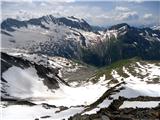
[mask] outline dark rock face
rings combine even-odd
[[[126,59],[134,57],[139,57],[143,59],[152,60],[160,60],[160,32],[156,30],[153,30],[149,28],[145,28],[141,29],[128,26],[130,25],[124,24],[120,24],[110,28],[112,31],[113,29],[118,31],[118,35],[117,38],[113,38],[107,39],[106,37],[106,40],[100,43],[98,43],[94,46],[91,48],[83,48],[82,51],[82,60],[86,62],[87,63],[96,65],[101,66],[110,64],[114,62],[122,59]],[[155,37],[152,35],[156,35],[156,37]],[[121,28],[124,27],[123,29]]]
[[[41,118],[43,119],[52,117],[50,116],[42,116]]]
[[[159,51],[160,45],[160,41],[157,39],[152,37],[151,38],[152,34],[157,34],[158,37],[156,38],[160,38],[160,33],[156,31],[147,28],[141,29],[139,29],[132,27],[126,31],[128,32],[124,35],[119,37],[119,38],[122,43],[122,58],[130,58],[136,56],[142,57],[144,59],[153,59],[158,60],[160,59],[159,54],[160,56],[160,49]],[[143,34],[143,36],[141,35],[139,34]],[[147,34],[149,35],[146,35]]]
[[[1,23],[1,28],[8,31],[16,31],[11,27],[17,27],[18,28],[23,27],[27,27],[27,23],[24,21],[19,21],[15,19],[9,18],[6,19],[6,20]]]
[[[109,28],[109,30],[115,30],[120,28],[124,26],[127,26],[125,27],[130,28],[130,26],[126,23],[122,23],[120,24],[114,25]]]
[[[69,26],[74,28],[83,29],[81,30],[91,31],[92,29],[90,25],[84,20],[78,22],[76,21],[72,21],[64,17],[60,18],[58,18],[58,21],[63,23],[64,25]],[[72,19],[76,19],[77,18],[71,17]]]

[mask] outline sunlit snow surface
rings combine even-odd
[[[6,92],[13,97],[17,98],[22,99],[33,97],[46,97],[51,94],[52,94],[52,92],[48,90],[47,85],[46,87],[43,83],[43,79],[38,77],[36,69],[31,67],[26,69],[23,69],[19,67],[14,66],[10,68],[7,71],[2,74],[2,76],[6,81],[7,79],[7,86],[4,87]]]
[[[109,97],[111,97],[114,99],[118,99],[119,96],[122,96],[126,98],[132,98],[140,96],[145,96],[160,97],[160,83],[155,83],[157,84],[151,83],[146,83],[148,82],[154,78],[156,78],[155,77],[159,79],[158,81],[160,81],[160,66],[157,66],[154,64],[141,65],[140,61],[136,63],[139,67],[135,67],[135,71],[142,72],[143,72],[148,75],[142,79],[136,76],[134,76],[126,69],[128,68],[123,67],[123,72],[127,74],[130,77],[124,78],[118,74],[118,72],[114,70],[111,73],[112,77],[119,81],[123,78],[125,84],[121,85],[124,89],[119,92],[115,93]],[[114,100],[109,100],[107,97],[103,102],[98,105],[97,108],[95,108],[91,110],[84,113],[82,114],[94,114],[102,108],[108,107],[111,103]],[[128,103],[124,103],[124,104],[126,108],[128,104],[128,107],[135,107],[136,105],[134,106],[132,106],[132,101],[130,106],[129,103],[129,101]],[[153,101],[151,105],[153,107],[159,103],[160,102],[156,102],[155,105]],[[137,108],[138,107],[142,106],[141,105],[137,105]],[[144,103],[147,108],[147,105]]]
[[[8,94],[9,92],[10,96],[21,99],[28,99],[32,101],[34,103],[39,103],[37,104],[43,103],[47,103],[52,105],[61,106],[67,106],[67,107],[79,105],[88,105],[90,104],[99,98],[107,89],[108,88],[104,86],[105,80],[104,82],[105,76],[97,83],[95,84],[90,83],[77,87],[70,87],[63,84],[59,83],[60,88],[56,90],[50,90],[43,84],[43,80],[40,78],[38,76],[36,72],[35,68],[30,68],[24,69],[17,67],[14,66],[10,68],[7,71],[2,74],[2,77],[8,82],[6,87],[5,88]]]
[[[160,102],[160,101],[126,101],[120,106],[120,110],[122,108],[131,108],[129,107],[134,108],[138,108],[136,107],[141,108],[152,108],[157,107]]]
[[[78,87],[75,88],[62,85],[61,84],[60,89],[59,89],[52,95],[56,97],[51,99],[46,99],[42,101],[39,100],[35,101],[32,102],[36,103],[44,103],[44,102],[49,104],[53,104],[59,106],[63,105],[66,106],[70,107],[68,106],[84,105],[88,105],[92,103],[96,100],[104,93],[107,88],[103,86],[99,83],[98,84],[82,86]]]
[[[2,114],[5,120],[11,120],[13,117],[16,120],[23,119],[25,120],[39,118],[42,116],[52,116],[45,119],[51,119],[58,120],[64,118],[68,118],[68,117],[81,112],[86,108],[82,107],[78,107],[78,105],[88,105],[96,101],[100,97],[102,96],[104,92],[112,86],[107,86],[109,80],[107,80],[105,75],[100,76],[98,82],[94,84],[91,82],[86,83],[77,87],[70,87],[60,83],[59,86],[61,87],[56,90],[49,90],[43,83],[43,79],[38,76],[36,70],[32,67],[24,69],[14,66],[5,71],[2,75],[8,83],[8,86],[5,87],[6,91],[13,97],[30,100],[30,101],[39,105],[34,106],[18,105],[12,105],[2,109]],[[153,64],[149,64],[145,66],[141,65],[141,63],[136,63],[140,68],[135,68],[137,72],[141,70],[141,72],[148,73],[148,74],[143,80],[137,76],[133,76],[128,70],[127,68],[123,67],[123,71],[130,77],[125,78],[124,79],[122,75],[121,77],[115,69],[111,73],[112,77],[117,79],[120,83],[122,77],[126,84],[123,84],[120,86],[125,88],[119,92],[115,93],[110,96],[116,99],[121,96],[128,98],[136,97],[141,96],[151,96],[160,97],[160,83],[152,84],[148,84],[147,81],[156,76],[160,77],[160,67]],[[86,112],[82,114],[91,114],[95,113],[100,110],[100,108],[108,107],[113,100],[106,99],[95,108],[90,111]],[[57,108],[46,109],[41,106],[41,103],[46,103],[51,105],[62,106],[66,106],[70,108],[55,114],[55,111],[60,108]],[[125,107],[136,107],[131,104],[127,103],[128,104],[124,103]],[[157,103],[151,105],[153,108]],[[76,107],[70,107],[74,105]],[[146,105],[145,103],[146,107],[149,107]]]
[[[1,113],[3,120],[33,120],[37,118],[41,120],[42,119],[41,117],[47,116],[49,117],[44,119],[47,120],[59,120],[66,119],[75,114],[80,112],[85,108],[81,107],[72,107],[69,109],[59,112],[56,111],[59,111],[59,108],[47,108],[49,109],[42,107],[42,105],[31,106],[23,105],[11,105],[2,109],[2,113]]]
[[[7,86],[5,86],[6,91],[8,92],[11,98],[26,99],[32,102],[33,103],[39,104],[39,105],[34,106],[20,105],[11,105],[6,107],[2,109],[2,115],[3,119],[8,120],[22,120],[20,119],[26,120],[38,118],[45,116],[52,116],[48,118],[45,119],[48,120],[55,120],[66,119],[75,114],[83,111],[85,107],[79,107],[76,105],[88,105],[92,103],[100,97],[107,89],[108,88],[104,86],[105,82],[105,75],[101,77],[99,82],[95,84],[91,83],[88,83],[84,85],[77,87],[70,87],[60,83],[60,88],[52,91],[47,88],[43,83],[43,79],[39,78],[39,77],[36,72],[35,68],[29,67],[31,68],[24,69],[14,66],[5,71],[2,75],[3,77],[8,82]],[[46,109],[44,108],[40,105],[42,103],[46,103],[51,105],[62,106],[66,106],[70,108],[68,109],[55,114],[55,111],[59,108],[54,108]],[[77,106],[75,107],[70,107],[72,106]]]

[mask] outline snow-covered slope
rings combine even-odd
[[[88,108],[83,114],[91,114],[95,113],[101,109],[101,108],[105,108],[110,106],[112,102],[116,99],[119,99],[119,97],[123,97],[128,99],[129,100],[135,98],[135,104],[136,102],[136,98],[140,96],[159,97],[160,97],[160,65],[159,61],[154,62],[150,61],[144,61],[135,59],[131,59],[131,60],[120,61],[120,62],[115,63],[106,69],[101,70],[95,74],[95,76],[90,79],[94,81],[101,76],[106,76],[104,79],[108,82],[107,86],[112,89],[115,86],[114,90],[110,91],[109,90],[104,93],[102,99],[100,99],[91,105],[91,110],[90,108],[88,112]],[[133,106],[133,103],[129,104],[131,102],[125,103],[124,101],[124,106],[127,107],[126,103],[128,106],[129,107]],[[157,101],[156,99],[153,99],[153,104],[155,100],[157,104],[157,106],[160,101]],[[120,83],[120,85],[116,86],[116,85]],[[141,102],[143,103],[143,98]],[[107,95],[108,93],[108,96],[104,96]],[[93,106],[94,104],[94,108]]]
[[[149,28],[143,28],[143,29],[132,27],[125,23],[115,25],[103,31],[93,31],[91,27],[87,22],[82,19],[80,19],[73,17],[66,17],[56,18],[50,15],[46,16],[39,18],[31,19],[27,21],[19,21],[15,19],[8,19],[2,22],[1,26],[2,28],[1,32],[2,34],[2,48],[8,48],[21,49],[26,50],[32,53],[42,53],[51,56],[58,56],[77,59],[87,63],[96,65],[101,66],[112,63],[112,62],[117,61],[121,59],[130,58],[137,56],[141,57],[145,59],[150,59],[159,60],[160,53],[159,49],[160,43],[160,32],[156,30],[153,30]]]
[[[2,22],[1,24],[2,32],[1,30],[2,36],[2,48],[17,48],[26,50],[32,52],[37,52],[44,53],[50,55],[56,55],[68,57],[78,57],[79,55],[78,51],[79,51],[81,46],[87,46],[91,44],[89,43],[95,43],[96,39],[98,35],[91,31],[91,27],[90,26],[87,22],[82,19],[78,19],[74,17],[69,17],[65,18],[65,17],[60,18],[56,18],[50,15],[46,16],[44,16],[40,18],[33,19],[26,21],[20,21],[13,19],[8,19]]]
[[[133,103],[138,103],[137,101],[147,107],[156,107],[160,100],[160,65],[158,60],[160,60],[160,32],[149,28],[143,28],[143,29],[132,27],[124,23],[113,26],[110,28],[103,31],[93,31],[89,24],[82,19],[78,19],[74,17],[66,17],[56,18],[50,15],[25,21],[20,21],[13,19],[8,19],[1,24],[2,45],[1,52],[2,50],[1,62],[2,64],[1,69],[2,103],[1,107],[3,107],[2,113],[5,117],[5,119],[42,119],[53,119],[57,120],[62,119],[66,119],[78,113],[81,115],[90,115],[94,113],[100,113],[106,108],[111,110],[120,108],[123,109],[133,107],[142,107],[140,106],[134,106]],[[108,67],[99,69],[95,67],[86,64],[86,63],[101,66],[108,65]],[[127,59],[135,57],[136,56],[144,59]],[[153,104],[151,106],[147,106],[148,102]],[[14,114],[15,109],[19,115]],[[118,99],[118,105],[114,102]],[[146,60],[156,60],[158,61],[145,61]],[[118,62],[113,64],[111,63],[118,61]]]
[[[32,26],[38,26],[42,28],[47,30],[48,29],[52,28],[51,24],[52,25],[55,24],[59,25],[63,25],[74,28],[81,29],[88,31],[91,31],[92,29],[90,25],[83,19],[79,19],[74,17],[75,16],[67,17],[55,17],[51,15],[45,15],[47,16],[38,17],[40,18],[35,18],[23,21],[15,20],[17,19],[8,18],[1,23],[2,30],[3,29],[9,31],[15,31],[15,28],[27,27],[31,25]]]
[[[64,84],[66,84],[63,80],[59,78],[58,74],[58,70],[55,68],[44,67],[43,65],[38,65],[37,63],[22,59],[23,58],[16,57],[12,57],[4,53],[2,53],[1,56],[1,77],[2,83],[1,81],[2,88],[1,90],[2,94],[2,98],[7,99],[28,99],[34,97],[41,97],[54,92],[52,90],[59,88],[59,83]]]
[[[75,81],[69,81],[70,86],[58,76],[58,72],[51,72],[50,69],[55,69],[58,67],[65,67],[65,62],[57,63],[63,60],[58,58],[54,59],[47,59],[51,62],[56,64],[54,65],[48,64],[48,68],[44,68],[45,64],[43,64],[32,58],[37,58],[41,59],[41,56],[37,57],[36,55],[24,54],[23,57],[19,54],[9,53],[13,55],[12,56],[2,53],[2,59],[1,57],[2,65],[2,93],[3,101],[1,104],[2,108],[2,113],[5,117],[4,118],[8,120],[12,118],[19,119],[31,119],[40,118],[46,117],[46,119],[53,119],[58,120],[64,118],[68,119],[69,117],[74,115],[78,113],[83,115],[96,113],[102,108],[108,107],[112,104],[114,104],[114,100],[119,99],[120,96],[128,100],[128,102],[124,100],[124,104],[121,103],[121,109],[125,109],[125,108],[133,106],[133,102],[136,101],[142,102],[143,106],[149,107],[144,103],[143,99],[147,99],[153,104],[149,106],[152,107],[156,107],[159,102],[160,92],[160,73],[160,65],[158,61],[143,61],[138,59],[134,59],[122,61],[116,63],[106,68],[102,69],[98,71],[87,81],[76,86],[72,86],[72,83],[79,83]],[[22,105],[13,101],[12,106],[8,100],[28,101],[28,102],[33,104],[33,106],[29,106],[26,104]],[[58,87],[53,87],[50,82],[49,84],[43,81],[55,81],[53,85]],[[48,104],[49,108],[44,107],[43,103]],[[138,97],[143,96],[144,98],[140,100]],[[17,112],[17,116],[14,112],[15,109]],[[14,56],[18,56],[20,57],[12,57]]]
[[[151,27],[151,29],[156,30],[160,30],[160,25],[155,26]]]
[[[41,56],[27,54],[27,53],[23,54],[19,53],[9,53],[10,55],[5,54],[7,53],[1,53],[2,71],[1,81],[2,90],[1,88],[3,102],[1,102],[2,112],[3,119],[9,120],[14,119],[14,120],[23,119],[27,120],[30,119],[42,118],[59,120],[62,119],[66,119],[75,114],[83,111],[85,105],[89,105],[101,96],[106,89],[106,86],[103,87],[103,79],[96,84],[90,83],[85,83],[80,86],[74,87],[75,86],[70,86],[58,76],[57,67],[67,68],[65,62],[69,62],[68,61],[58,57],[53,58],[47,61],[49,62],[47,68],[46,65],[42,60]],[[71,63],[67,63],[72,67]],[[22,105],[18,103],[21,101]],[[39,59],[33,59],[37,57]],[[71,67],[70,70],[74,70]],[[99,91],[96,91],[98,87]],[[30,104],[26,104],[25,101]],[[14,112],[16,109],[16,115]],[[95,92],[91,94],[94,90]],[[49,64],[50,62],[53,64]],[[40,61],[43,63],[38,62]],[[72,85],[74,84],[69,83]]]
[[[2,53],[2,59],[1,57],[2,65],[2,77],[1,75],[2,83],[2,97],[5,99],[21,99],[30,101],[37,104],[45,103],[58,106],[68,106],[66,107],[81,105],[88,105],[95,101],[94,100],[99,98],[107,88],[108,87],[103,87],[103,80],[99,81],[97,84],[81,82],[83,83],[82,85],[77,87],[71,86],[70,86],[58,76],[58,71],[56,71],[57,67],[62,67],[66,68],[64,66],[60,66],[56,60],[54,63],[54,59],[47,62],[53,62],[52,66],[49,63],[46,69],[43,64],[39,64],[39,65],[34,61],[31,59],[28,61],[30,57],[28,54],[28,60],[26,60],[24,56],[24,58],[20,57],[16,57],[10,56],[4,53]],[[84,94],[76,94],[82,92]],[[77,83],[78,85],[78,81],[73,81]],[[53,65],[55,63],[56,63],[57,66]],[[96,91],[98,87],[99,91]],[[72,82],[71,85],[73,85]],[[90,94],[90,96],[87,95]],[[97,94],[94,93],[96,92]]]

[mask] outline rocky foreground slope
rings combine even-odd
[[[159,107],[151,108],[128,108],[116,110],[113,110],[109,108],[108,110],[108,108],[102,109],[95,114],[87,115],[80,115],[78,114],[73,117],[69,118],[69,120],[138,120],[142,119],[149,120],[159,120],[160,116],[159,109],[160,111],[160,107],[158,106]]]
[[[99,120],[108,119],[113,119],[117,120],[122,119],[159,119],[160,87],[160,74],[159,76],[160,69],[160,65],[158,61],[144,61],[140,59],[136,58],[120,61],[109,66],[100,69],[88,79],[88,81],[83,82],[69,81],[65,81],[59,77],[58,72],[52,65],[52,67],[48,64],[48,67],[43,66],[43,63],[37,62],[36,55],[34,59],[25,59],[25,56],[15,56],[2,53],[2,59],[1,57],[3,71],[1,76],[2,82],[2,100],[1,104],[2,110],[2,115],[6,120],[17,119],[46,119],[53,120],[70,119],[76,120],[101,119]],[[50,63],[59,63],[50,59],[49,62]],[[15,113],[14,111],[18,111]]]

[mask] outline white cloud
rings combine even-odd
[[[42,2],[40,1],[47,2],[74,2],[76,0],[0,0],[3,2],[39,2],[37,1]]]
[[[32,2],[34,0],[0,0],[3,2],[13,2],[11,3],[16,2]]]
[[[117,20],[122,20],[120,21],[124,20],[128,20],[127,21],[131,20],[135,20],[139,18],[138,13],[134,11],[130,11],[132,12],[127,12],[121,13],[117,16]]]
[[[145,14],[143,18],[146,20],[148,20],[152,19],[153,15],[150,13],[146,14]]]
[[[47,6],[47,4],[43,2],[39,4],[42,6]]]
[[[123,22],[126,22],[130,24],[135,23],[141,22],[142,24],[146,22],[150,22],[152,20],[146,20],[147,18],[151,18],[151,14],[149,14],[141,15],[145,12],[141,11],[134,6],[135,7],[130,7],[126,4],[124,7],[123,4],[122,4],[116,7],[109,8],[93,4],[90,5],[86,3],[87,4],[72,3],[60,2],[58,1],[76,1],[74,0],[56,0],[57,2],[53,2],[54,0],[42,0],[39,2],[32,2],[37,0],[15,0],[18,1],[29,1],[32,3],[23,3],[25,2],[17,3],[12,3],[3,4],[2,2],[3,9],[2,7],[3,12],[2,17],[3,19],[9,17],[21,19],[27,19],[39,17],[50,14],[57,17],[58,16],[73,16],[87,20],[87,22],[93,25],[106,25],[115,24]],[[14,1],[12,0],[1,0],[4,1]],[[157,20],[155,17],[155,21]]]
[[[130,2],[141,3],[145,1],[151,1],[149,0],[126,0],[126,1]],[[124,1],[125,1],[125,0],[124,0]]]
[[[26,7],[21,6],[21,7],[20,11],[19,9],[14,12],[12,10],[12,18],[16,18],[22,20],[38,17],[42,17],[40,16],[51,14],[55,16],[73,16],[87,20],[90,24],[97,25],[103,25],[113,23],[117,21],[122,22],[124,21],[122,20],[127,20],[136,18],[136,14],[137,13],[129,11],[131,12],[125,11],[124,13],[124,10],[120,12],[118,11],[115,12],[115,9],[112,11],[107,12],[100,7],[94,6],[90,7],[86,5],[82,6],[83,5],[68,5],[59,3],[59,4],[54,3],[50,4],[46,2],[41,2],[38,7],[38,9],[34,9],[34,11],[32,8],[37,8],[36,5],[36,3],[28,4],[22,4],[24,5],[28,8],[28,7],[30,8],[30,6],[34,6],[35,7],[31,7],[31,9],[23,9]],[[6,17],[11,17],[11,14],[10,11]],[[45,7],[43,6],[46,5]]]
[[[118,6],[115,8],[115,10],[120,11],[129,11],[130,9],[126,7]]]

